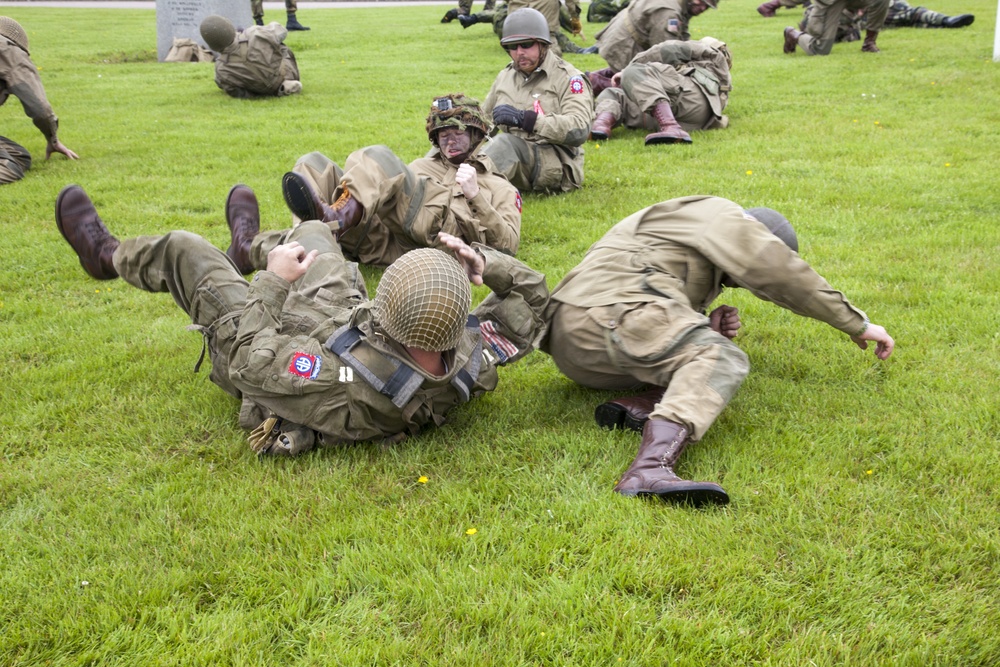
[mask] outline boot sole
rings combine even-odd
[[[597,140],[601,141],[608,140],[610,135],[608,134],[597,132],[591,132],[590,137],[591,140]]]
[[[673,137],[660,137],[662,138],[648,139],[645,141],[645,145],[670,144],[677,144],[681,143],[685,144],[689,144],[693,143],[693,140],[689,138],[688,139]]]
[[[621,429],[625,429],[641,433],[647,420],[638,420],[633,417],[622,407],[612,403],[603,403],[595,408],[595,421],[600,427],[608,430]]]
[[[282,193],[287,206],[292,213],[302,221],[315,220],[322,220],[322,212],[315,209],[311,189],[302,176],[294,172],[287,172],[282,179]]]
[[[716,484],[708,482],[679,482],[671,485],[669,489],[663,491],[641,490],[619,493],[625,497],[656,496],[666,502],[681,504],[688,504],[699,507],[710,504],[723,505],[728,504],[730,500],[728,495],[722,487]]]

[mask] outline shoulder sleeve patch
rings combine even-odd
[[[673,18],[668,20],[666,28],[667,32],[676,35],[680,33],[680,24],[679,19]]]
[[[583,81],[582,76],[576,75],[570,79],[569,84],[569,88],[571,93],[576,94],[580,94],[584,93],[586,89]]]
[[[322,364],[322,358],[303,352],[297,352],[293,354],[288,370],[292,374],[307,379],[313,380],[318,377]]]
[[[501,365],[507,362],[508,359],[514,356],[518,353],[518,349],[512,342],[497,331],[492,321],[485,321],[480,324],[480,330],[484,340],[499,358]]]

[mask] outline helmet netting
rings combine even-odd
[[[441,250],[426,248],[409,251],[394,262],[385,272],[377,288],[372,312],[376,321],[389,337],[404,345],[431,351],[444,351],[456,347],[466,326],[471,300],[471,287],[466,273],[455,258]]]
[[[30,55],[29,48],[28,38],[21,25],[13,19],[5,16],[0,16],[0,35],[4,36],[12,41],[26,53]]]

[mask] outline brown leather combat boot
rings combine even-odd
[[[90,276],[102,280],[118,278],[118,272],[114,267],[112,259],[114,252],[120,245],[119,240],[110,233],[99,216],[92,202],[81,187],[73,184],[63,188],[57,197],[55,208],[55,216],[58,229],[79,257],[81,265]]]
[[[330,209],[332,218],[326,222],[334,222],[338,223],[339,227],[334,233],[338,238],[347,231],[359,223],[363,215],[364,210],[360,203],[351,194],[347,187],[341,186],[342,192]]]
[[[709,503],[726,504],[730,501],[728,495],[718,484],[708,482],[694,482],[681,479],[673,471],[674,466],[689,442],[687,430],[679,424],[661,419],[650,419],[644,426],[642,439],[637,456],[614,489],[618,493],[628,497],[655,495],[666,501],[689,503],[698,506]]]
[[[775,16],[777,9],[779,9],[781,5],[779,0],[771,0],[758,6],[757,10],[763,17],[770,18]]]
[[[325,204],[304,177],[294,172],[287,172],[282,179],[282,192],[287,205],[291,212],[303,221],[316,220],[328,223],[337,223],[333,233],[338,237],[359,222],[363,215],[363,208],[359,202],[353,198],[346,187],[340,186],[341,193],[332,206]]]
[[[331,207],[324,203],[316,192],[304,177],[294,172],[288,172],[283,175],[282,182],[282,191],[286,204],[291,212],[302,221],[317,220],[326,222],[333,219]]]
[[[657,386],[637,395],[615,399],[601,404],[595,409],[595,420],[600,427],[611,430],[616,428],[625,429],[641,432],[655,406],[663,397],[665,389]]]
[[[240,184],[232,187],[227,197],[226,206],[226,219],[231,235],[231,243],[225,254],[232,260],[238,270],[244,275],[251,273],[254,269],[250,257],[250,250],[253,239],[259,232],[259,222],[260,218],[258,202],[252,190],[247,186]]]
[[[590,138],[593,140],[605,140],[609,139],[612,129],[618,123],[618,119],[610,112],[600,112],[596,117],[591,129]]]
[[[881,52],[876,43],[876,42],[879,31],[867,30],[861,50],[864,52],[875,53]]]
[[[652,114],[659,125],[659,131],[645,136],[645,144],[650,145],[666,143],[692,143],[691,137],[677,122],[668,101],[660,101],[655,104]]]
[[[615,72],[609,68],[602,69],[604,70],[585,72],[592,87],[593,95],[596,97],[607,88],[613,87],[612,77]]]
[[[793,27],[789,26],[784,29],[784,41],[783,50],[787,55],[795,52],[801,32]]]

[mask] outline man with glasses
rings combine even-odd
[[[296,223],[313,219],[328,223],[345,253],[353,261],[385,267],[410,249],[438,246],[437,233],[444,231],[471,243],[478,242],[514,256],[519,246],[521,196],[479,148],[492,126],[476,99],[457,93],[434,99],[425,126],[433,147],[429,154],[407,165],[386,146],[372,146],[352,152],[343,168],[317,151],[301,157],[282,181],[283,194]],[[259,235],[241,234],[238,229],[233,235],[254,246],[246,272],[253,268],[263,268],[269,249],[285,241],[282,231]]]
[[[589,82],[580,71],[550,51],[551,40],[548,23],[542,13],[530,8],[523,8],[511,13],[504,24],[501,46],[508,52],[511,62],[498,74],[483,106],[485,113],[492,116],[493,123],[505,131],[489,141],[484,152],[511,183],[522,191],[565,192],[582,187],[584,153],[582,146],[587,140],[594,115],[593,98]]]
[[[689,25],[690,18],[698,15],[710,8],[717,8],[718,0],[632,0],[627,7],[616,15],[607,26],[596,35],[599,53],[608,63],[613,73],[622,71],[635,56],[659,43],[670,40],[690,40]]]

